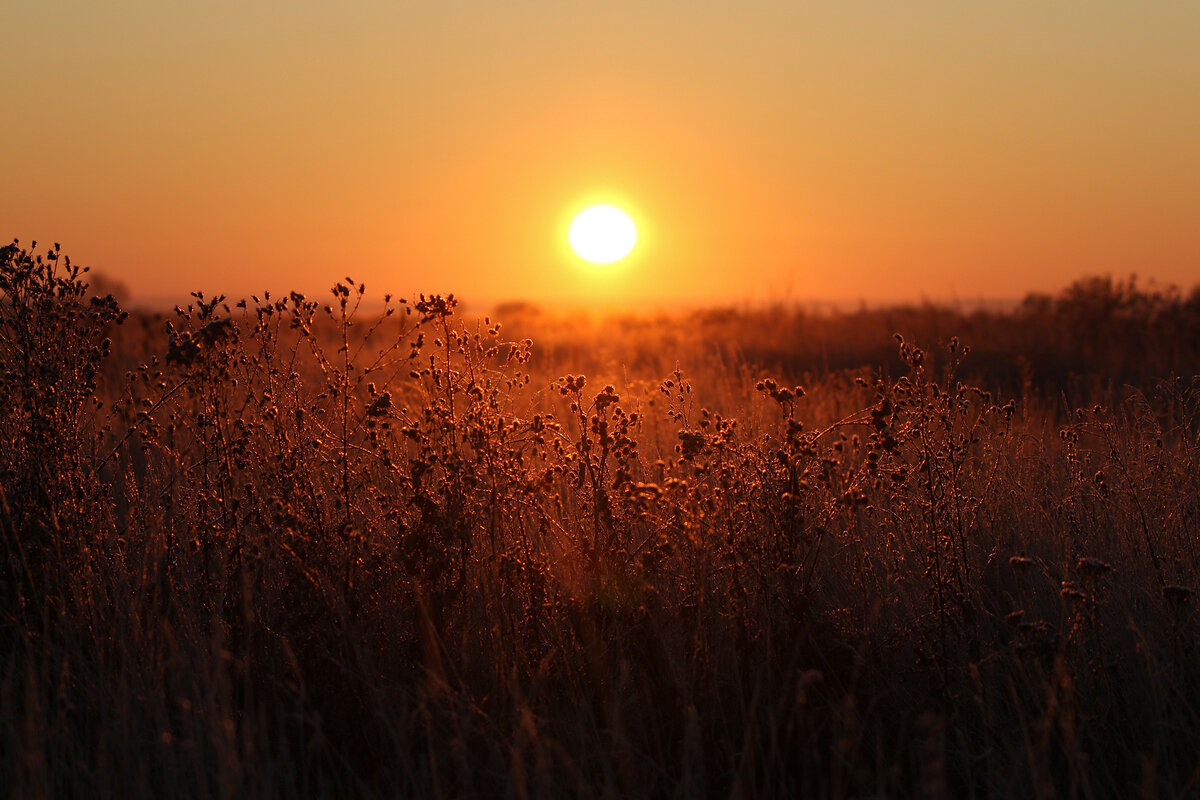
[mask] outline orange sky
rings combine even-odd
[[[0,131],[0,236],[61,242],[69,255],[126,282],[139,298],[182,297],[192,288],[238,296],[266,288],[322,292],[345,273],[381,292],[451,291],[477,303],[517,299],[650,303],[1016,297],[1030,290],[1054,290],[1086,273],[1139,274],[1190,288],[1200,272],[1200,2],[1052,2],[549,2],[87,2],[8,0],[0,14],[7,44],[0,51],[0,96],[7,114]],[[566,249],[569,215],[593,199],[624,204],[641,227],[635,255],[611,268],[588,267]]]

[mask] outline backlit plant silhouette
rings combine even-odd
[[[1200,449],[1195,337],[1200,309],[1177,293],[1099,281],[992,316],[910,308],[823,318],[779,309],[585,325],[518,313],[510,325],[462,314],[454,296],[385,297],[382,309],[349,277],[323,298],[203,296],[167,315],[125,314],[112,297],[90,297],[85,274],[54,249],[40,255],[15,243],[0,252],[0,387],[9,401],[0,412],[0,778],[20,796],[1031,796],[1186,796],[1196,791],[1200,691],[1193,595],[1200,558]],[[953,332],[980,341],[974,354]]]

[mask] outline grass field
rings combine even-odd
[[[452,297],[391,298],[380,314],[362,309],[380,299],[346,278],[326,297],[201,298],[172,315],[131,314],[86,290],[87,276],[54,250],[37,254],[13,244],[0,259],[0,585],[0,781],[18,797],[752,797],[1179,798],[1200,796],[1200,660],[1195,593],[1200,562],[1200,293],[1094,278],[1000,314],[910,307],[819,316],[785,308],[594,318],[509,306],[490,319],[460,314]]]

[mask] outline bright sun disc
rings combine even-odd
[[[603,264],[620,260],[630,253],[637,241],[637,231],[631,218],[624,211],[612,206],[600,205],[588,208],[578,214],[570,226],[568,237],[573,250],[580,256],[590,262]]]

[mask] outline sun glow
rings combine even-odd
[[[576,216],[569,229],[568,238],[572,248],[580,257],[592,263],[605,264],[620,260],[631,252],[637,240],[637,230],[630,216],[620,209],[610,205],[598,205],[587,208]]]

